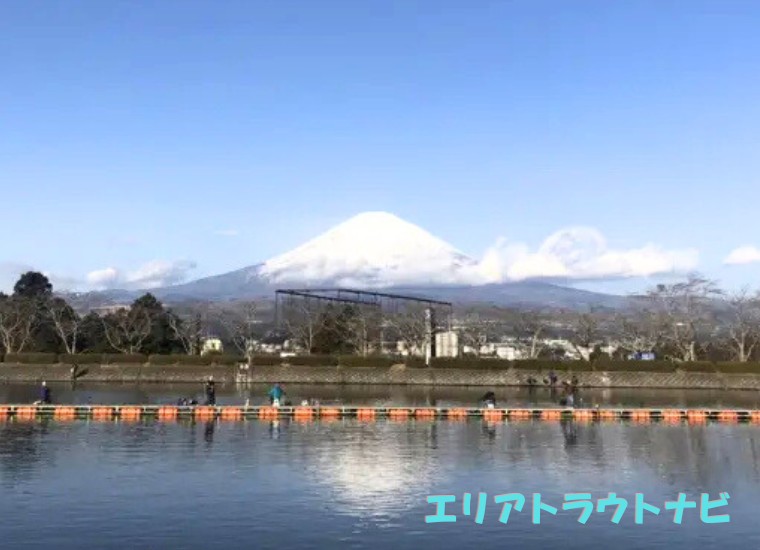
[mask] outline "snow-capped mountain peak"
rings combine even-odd
[[[478,267],[476,262],[444,241],[415,225],[387,212],[365,212],[352,217],[313,239],[290,251],[266,261],[259,269],[259,275],[275,283],[330,284],[345,286],[380,287],[384,286],[463,283],[471,279],[471,272]]]

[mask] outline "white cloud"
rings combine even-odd
[[[586,227],[571,227],[554,232],[535,251],[523,244],[511,244],[502,239],[487,251],[478,267],[481,277],[487,282],[501,282],[540,278],[597,279],[631,278],[684,272],[694,269],[698,262],[698,253],[695,249],[675,250],[666,250],[651,243],[640,248],[617,250],[608,248],[606,240],[598,230]]]
[[[735,249],[724,259],[724,264],[731,265],[739,265],[760,262],[760,249],[754,246],[746,245],[747,246],[742,246]]]
[[[118,270],[112,267],[102,269],[93,271],[86,275],[86,279],[87,283],[95,287],[102,288],[107,288],[118,282],[119,278]]]
[[[167,286],[183,282],[187,277],[190,271],[196,267],[196,263],[189,260],[179,260],[175,261],[163,260],[155,260],[142,265],[133,271],[123,272],[116,268],[110,267],[90,272],[87,276],[87,282],[92,286],[99,289],[110,288],[145,289]]]
[[[235,229],[226,229],[222,230],[218,230],[214,233],[219,236],[230,237],[235,237],[239,236],[239,231]]]

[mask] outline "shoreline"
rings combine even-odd
[[[235,366],[219,366],[181,365],[165,366],[130,364],[110,365],[82,365],[76,369],[76,381],[110,383],[201,383],[211,376],[219,383],[273,383],[327,385],[397,385],[493,387],[508,386],[528,386],[527,379],[531,376],[539,381],[538,387],[542,387],[546,373],[533,370],[502,369],[498,370],[449,368],[368,367],[300,366],[252,366],[246,369]],[[581,387],[596,388],[700,389],[760,391],[760,374],[678,372],[672,373],[621,371],[580,371],[576,372],[558,372],[560,381],[576,376]],[[72,382],[72,366],[62,364],[24,364],[2,363],[0,367],[0,383],[5,384],[23,382],[38,383],[44,380],[52,382]]]

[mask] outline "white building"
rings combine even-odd
[[[223,345],[221,339],[213,337],[203,339],[201,349],[201,355],[205,355],[209,353],[223,353]]]

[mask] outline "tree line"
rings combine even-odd
[[[391,313],[369,304],[311,303],[300,299],[282,304],[277,324],[264,304],[252,302],[208,303],[187,303],[168,308],[147,292],[128,307],[102,315],[92,312],[79,314],[65,299],[54,294],[50,281],[40,272],[28,272],[20,276],[10,295],[0,294],[0,349],[1,353],[46,352],[59,353],[200,354],[204,337],[212,334],[222,339],[226,351],[249,357],[260,352],[261,342],[289,342],[292,348],[302,353],[370,356],[397,354],[396,342],[414,354],[422,354],[428,339],[424,308],[413,305]],[[588,361],[606,354],[612,348],[613,359],[627,358],[630,354],[653,353],[660,359],[684,362],[700,361],[760,361],[760,294],[745,290],[734,293],[723,292],[714,281],[694,274],[682,281],[655,286],[644,294],[630,297],[625,310],[529,310],[482,305],[457,308],[453,318],[441,321],[438,331],[453,329],[458,333],[460,345],[478,357],[485,343],[508,340],[520,349],[523,359],[567,359],[567,351],[554,346],[551,341],[560,339],[571,344],[577,358]]]

